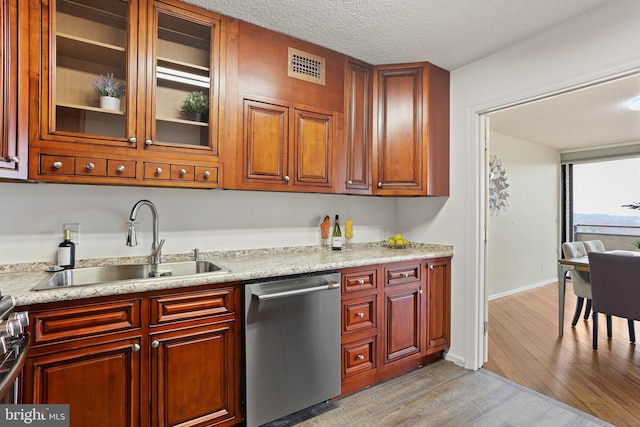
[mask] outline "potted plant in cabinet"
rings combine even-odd
[[[209,106],[208,97],[201,91],[195,91],[188,94],[183,101],[180,111],[186,115],[190,120],[197,121],[208,121],[207,117]]]
[[[107,73],[107,76],[101,75],[95,78],[93,87],[100,97],[100,108],[109,110],[120,111],[120,98],[124,96],[126,87],[124,82],[116,80],[113,73]]]

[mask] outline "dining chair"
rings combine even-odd
[[[640,320],[640,257],[621,254],[590,252],[588,256],[591,276],[593,319],[593,350],[597,350],[598,312],[611,316],[627,318],[630,342],[635,343],[635,337],[634,320]],[[610,319],[607,318],[607,338],[612,338]]]
[[[603,242],[600,240],[592,240],[588,241],[584,241],[582,242],[584,245],[587,253],[592,252],[605,252],[605,248]]]
[[[590,277],[589,272],[571,270],[569,273],[571,278],[573,291],[577,297],[576,307],[572,321],[570,326],[575,327],[580,316],[585,299],[586,299],[586,306],[583,319],[588,320],[592,304],[591,300],[592,296]],[[584,244],[579,241],[574,242],[566,242],[562,244],[562,250],[565,258],[577,258],[587,256],[587,252]]]

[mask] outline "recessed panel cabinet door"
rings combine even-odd
[[[388,364],[404,358],[421,352],[422,340],[421,336],[422,324],[422,295],[420,283],[413,285],[404,285],[395,290],[385,291],[385,329],[386,338],[384,358],[384,363]]]
[[[445,259],[431,260],[427,263],[427,314],[428,318],[427,325],[427,353],[431,353],[448,348],[450,341],[450,267],[449,260]]]
[[[371,194],[371,113],[372,103],[371,99],[372,89],[372,67],[365,64],[348,61],[345,78],[345,101],[346,127],[345,131],[346,161],[346,172],[345,193],[350,194]]]
[[[277,185],[287,186],[290,180],[288,174],[289,108],[282,106],[244,99],[243,118],[243,129],[242,172],[241,183]]]
[[[239,422],[238,415],[235,411],[236,405],[236,387],[238,379],[234,377],[235,367],[238,362],[234,356],[235,337],[234,325],[230,322],[151,335],[151,385],[152,419],[151,426],[187,426],[233,425]]]
[[[333,119],[332,115],[315,112],[305,111],[295,109],[295,138],[294,143],[295,163],[296,167],[294,185],[304,185],[316,187],[331,187],[332,183],[331,177],[332,173],[333,141]]]

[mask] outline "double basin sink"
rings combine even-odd
[[[157,265],[149,264],[135,264],[113,265],[81,268],[58,271],[49,275],[31,290],[38,290],[57,289],[65,287],[74,287],[98,284],[105,284],[125,281],[163,277],[184,277],[202,274],[224,274],[231,271],[209,261],[186,261],[184,262],[162,263]]]

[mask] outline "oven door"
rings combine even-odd
[[[4,355],[0,355],[2,359],[0,366],[0,404],[14,404],[18,403],[18,383],[21,372],[26,360],[27,355],[30,343],[30,338],[27,332],[19,338],[15,339],[11,342],[10,347]]]

